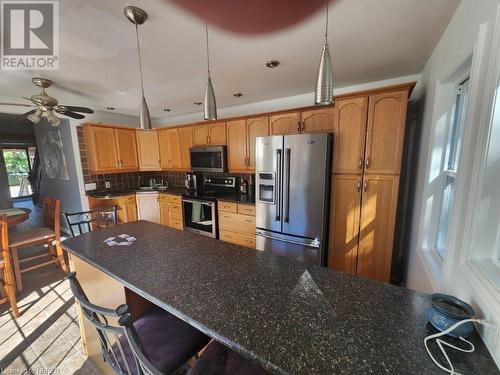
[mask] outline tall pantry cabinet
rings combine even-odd
[[[328,267],[386,282],[390,282],[392,256],[400,173],[404,139],[407,104],[413,83],[367,93],[359,96],[340,98],[335,102],[334,139],[334,151],[332,173],[330,231],[328,259]]]

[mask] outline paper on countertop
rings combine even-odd
[[[103,241],[103,242],[109,246],[117,246],[115,245],[124,246],[129,246],[133,244],[136,240],[136,238],[127,234],[119,234],[121,235],[109,237]]]

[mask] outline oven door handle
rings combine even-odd
[[[214,206],[215,204],[215,202],[207,201],[198,200],[182,199],[182,202],[191,203],[200,203],[204,205],[210,206]]]

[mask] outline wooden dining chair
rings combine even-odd
[[[8,234],[8,229],[7,216],[3,214],[0,218],[0,227],[1,239],[0,243],[1,247],[0,266],[0,270],[2,270],[3,276],[2,284],[4,288],[6,296],[5,298],[0,298],[0,304],[2,303],[9,302],[11,307],[12,313],[17,319],[19,316],[19,312],[17,306],[15,286],[15,280],[9,247]]]
[[[12,233],[10,237],[10,247],[12,254],[15,278],[18,292],[21,292],[23,288],[21,274],[30,271],[52,264],[58,264],[64,272],[68,271],[64,258],[60,237],[61,200],[45,197],[43,201],[44,226],[23,231]],[[41,254],[19,259],[18,255],[18,251],[23,248],[35,246],[42,244],[47,245],[48,251]],[[43,258],[47,259],[39,263],[31,265],[25,268],[21,268],[21,264]]]

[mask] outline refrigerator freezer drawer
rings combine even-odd
[[[264,251],[270,251],[278,255],[284,256],[292,259],[301,261],[312,264],[321,265],[322,263],[322,258],[321,254],[323,250],[323,243],[320,241],[294,237],[286,236],[279,234],[258,230],[256,231],[256,249]]]

